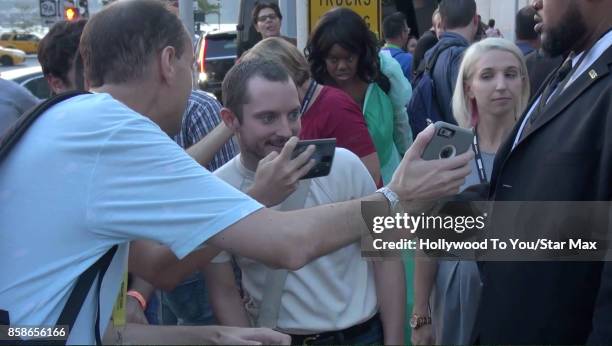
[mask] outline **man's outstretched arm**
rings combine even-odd
[[[361,201],[387,201],[382,194],[376,193],[361,199],[319,206],[311,208],[287,212],[281,212],[268,209],[261,209],[240,220],[208,240],[209,244],[237,255],[250,258],[272,267],[296,270],[313,260],[358,240],[362,233],[369,232],[361,217]],[[470,163],[473,158],[472,150],[451,159],[427,161],[421,160],[421,155],[434,133],[434,129],[431,125],[419,135],[400,163],[388,187],[397,194],[401,201],[433,199],[456,194],[471,170]],[[289,160],[297,140],[292,138],[278,156],[282,159]]]

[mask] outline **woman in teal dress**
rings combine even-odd
[[[318,83],[339,88],[349,94],[361,107],[369,131],[376,148],[381,165],[382,183],[385,184],[389,182],[404,153],[413,141],[405,106],[410,99],[412,92],[410,84],[405,78],[398,62],[385,51],[379,53],[376,44],[376,38],[359,15],[347,8],[336,8],[326,13],[320,20],[312,32],[305,51],[311,67],[312,75]]]
[[[362,18],[350,9],[340,7],[329,11],[319,21],[312,32],[305,50],[306,56],[310,64],[312,76],[318,83],[339,88],[351,96],[361,108],[371,137],[378,155],[381,167],[382,185],[389,182],[403,155],[413,141],[406,106],[412,94],[411,85],[405,77],[398,62],[387,51],[379,52],[376,43],[376,38]],[[406,283],[406,313],[412,312],[413,298],[412,281],[414,269],[413,254],[407,251],[403,253]],[[409,345],[411,338],[407,314],[404,325],[404,343]]]

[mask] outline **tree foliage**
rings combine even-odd
[[[208,0],[197,0],[197,3],[200,11],[204,12],[206,14],[219,14],[220,12],[220,5],[219,3],[215,4],[211,4]]]

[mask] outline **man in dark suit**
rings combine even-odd
[[[571,69],[560,69],[548,79],[497,154],[492,175],[490,197],[493,201],[610,201],[612,197],[612,31],[611,0],[534,0],[532,4],[543,21],[535,26],[542,31],[542,48],[552,55],[566,55],[571,52]],[[480,301],[478,319],[474,332],[475,340],[483,344],[583,344],[587,342],[599,344],[612,344],[612,270],[610,262],[479,262],[483,286],[483,294]],[[551,220],[547,220],[538,227],[540,234],[556,234]],[[540,99],[549,100],[540,105]]]

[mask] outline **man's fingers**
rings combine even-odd
[[[261,165],[265,164],[272,161],[278,157],[279,155],[279,153],[275,151],[273,151],[259,161],[258,166]]]
[[[460,155],[450,158],[437,160],[440,164],[441,169],[446,170],[452,170],[460,168],[467,166],[472,167],[468,164],[474,159],[474,154],[473,150],[469,149],[466,152]]]
[[[281,158],[288,161],[291,159],[291,155],[293,152],[296,146],[298,141],[298,137],[291,137],[285,144],[283,148],[280,153]]]
[[[405,155],[407,159],[412,160],[418,159],[422,156],[425,149],[427,145],[431,140],[435,132],[435,127],[431,124],[420,133],[419,133],[413,143],[408,150]]]
[[[244,334],[243,338],[248,340],[252,342],[258,342],[262,344],[271,345],[290,345],[291,341],[291,336],[269,329],[265,328],[249,328],[248,334]]]
[[[298,170],[292,178],[297,181],[298,180],[309,172],[316,164],[316,160],[312,159],[311,158],[308,162],[299,169]]]
[[[453,181],[448,185],[447,193],[446,194],[450,196],[450,195],[454,195],[458,193],[460,189],[461,186],[465,183],[465,179],[464,178],[460,178]]]
[[[291,169],[294,170],[300,168],[306,164],[308,164],[310,159],[314,153],[316,148],[314,145],[309,145],[306,150],[299,155],[294,159],[292,161]]]
[[[229,340],[224,340],[223,344],[224,343],[226,344],[239,345],[262,345],[262,342],[257,341],[248,339],[249,338],[241,337],[231,337],[227,339]]]

